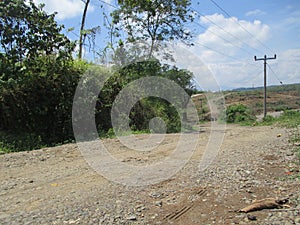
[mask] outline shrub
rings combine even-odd
[[[226,112],[226,121],[230,123],[248,122],[253,121],[255,120],[255,116],[252,115],[248,107],[242,104],[235,104],[227,107]]]
[[[300,124],[300,112],[298,111],[290,110],[286,110],[278,119],[278,123],[282,126],[289,128],[295,128],[299,126]]]

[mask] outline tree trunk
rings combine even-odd
[[[81,59],[82,59],[82,55],[83,45],[84,40],[83,35],[84,37],[84,32],[83,32],[84,30],[86,17],[87,11],[90,1],[91,0],[87,0],[85,3],[85,5],[82,18],[81,26],[80,31],[79,48],[78,58]]]

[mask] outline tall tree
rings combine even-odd
[[[191,37],[191,32],[184,27],[186,23],[193,21],[193,13],[190,7],[192,1],[188,0],[120,0],[118,1],[120,8],[112,13],[114,23],[119,25],[121,28],[125,29],[128,35],[128,41],[131,42],[138,40],[150,41],[149,55],[151,56],[155,50],[155,44],[159,41],[170,41],[178,39],[190,43]]]
[[[18,75],[21,70],[27,67],[31,67],[37,63],[36,60],[39,56],[50,56],[63,60],[67,58],[71,58],[71,54],[75,46],[65,35],[61,33],[63,26],[58,25],[56,21],[54,20],[55,14],[48,15],[47,13],[43,11],[43,5],[36,6],[33,2],[33,0],[29,0],[27,5],[23,0],[0,0],[0,54],[1,62],[0,66],[1,72],[1,79],[4,80]]]
[[[13,134],[18,133],[31,134],[35,137],[39,136],[43,142],[50,143],[59,142],[67,140],[73,136],[72,127],[72,108],[73,98],[80,75],[84,71],[79,68],[83,62],[78,63],[73,60],[72,53],[76,44],[70,41],[65,35],[61,33],[63,27],[57,24],[55,20],[55,14],[48,14],[43,11],[43,5],[37,6],[33,3],[33,0],[26,1],[22,0],[0,0],[0,129]]]

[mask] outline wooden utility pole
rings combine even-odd
[[[276,55],[275,53],[274,57],[270,58],[267,58],[266,54],[264,57],[265,58],[260,58],[258,59],[255,55],[254,57],[255,61],[264,60],[264,118],[266,117],[267,113],[266,98],[267,100],[267,83],[266,85],[267,81],[266,77],[267,75],[266,67],[267,65],[267,60],[269,60],[276,59]]]

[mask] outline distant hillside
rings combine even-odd
[[[268,90],[275,91],[282,91],[282,89],[289,90],[300,90],[300,83],[297,83],[295,84],[276,85],[272,85],[267,87]],[[231,91],[237,92],[238,91],[246,91],[261,90],[264,88],[262,87],[248,88],[242,87],[240,88],[232,89]]]
[[[300,109],[300,84],[294,84],[270,86],[267,87],[267,111],[280,111],[288,109]],[[263,112],[263,87],[256,88],[242,88],[236,89],[229,91],[224,92],[226,105],[239,104],[243,104],[248,106],[252,110],[254,114],[259,114]]]
[[[267,87],[267,112],[281,111],[291,109],[300,109],[300,84],[287,84],[289,85],[271,86]],[[248,106],[254,115],[258,115],[263,113],[263,108],[264,94],[263,87],[259,87],[255,88],[242,88],[236,89],[229,91],[224,91],[223,94],[225,97],[225,102],[226,106],[237,104],[242,104]],[[201,92],[192,96],[192,97],[198,111],[198,114],[201,121],[210,120],[210,107],[207,102],[207,97],[205,92]]]

